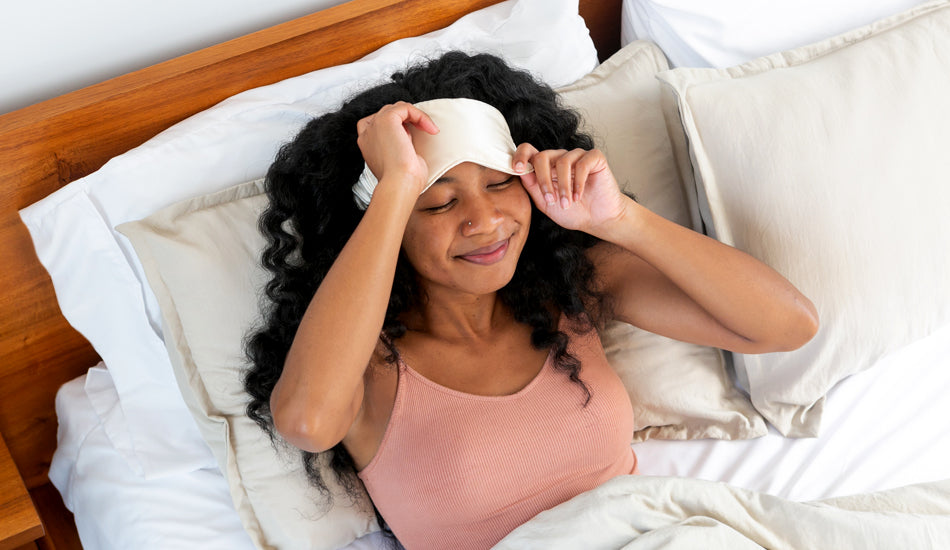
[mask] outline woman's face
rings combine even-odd
[[[403,240],[403,249],[410,262],[419,274],[424,288],[431,297],[437,289],[451,290],[467,294],[480,295],[497,291],[511,280],[528,234],[531,216],[530,200],[518,177],[467,162],[455,166],[419,197],[407,225]]]

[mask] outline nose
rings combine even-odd
[[[461,233],[465,236],[494,232],[503,221],[504,217],[500,209],[493,198],[484,193],[482,193],[470,200],[461,223]]]

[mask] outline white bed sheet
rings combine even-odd
[[[772,428],[764,437],[742,441],[699,440],[693,441],[648,441],[635,445],[642,474],[689,477],[726,482],[733,485],[798,501],[807,501],[889,489],[915,483],[950,479],[950,327],[945,327],[925,338],[882,358],[874,367],[845,379],[827,394],[820,438],[787,439]]]
[[[885,358],[875,368],[845,380],[828,395],[822,436],[814,439],[787,439],[773,431],[761,438],[747,441],[649,441],[636,444],[642,474],[685,476],[718,481],[795,500],[809,500],[886,489],[914,483],[950,478],[950,361],[950,326]],[[103,405],[102,376],[104,371],[101,365],[93,369],[96,383],[87,385],[87,375],[66,383],[57,396],[57,413],[60,419],[59,443],[49,475],[75,517],[81,539],[86,550],[195,548],[250,549],[255,547],[241,527],[220,471],[213,467],[147,480],[131,470],[103,429],[109,407]],[[350,550],[383,549],[379,535],[370,535],[346,547]],[[96,408],[88,398],[95,391]]]

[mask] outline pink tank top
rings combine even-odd
[[[535,515],[619,475],[636,473],[637,460],[630,445],[633,429],[633,412],[626,389],[608,364],[596,331],[578,335],[570,332],[562,318],[561,329],[571,334],[570,352],[582,362],[580,376],[592,393],[586,408],[584,390],[563,372],[554,369],[550,355],[536,377],[518,393],[505,396],[479,396],[455,391],[428,380],[400,361],[396,398],[389,423],[377,455],[359,475],[384,519],[406,549],[487,549]]]

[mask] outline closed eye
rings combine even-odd
[[[446,211],[454,205],[457,199],[454,198],[443,204],[423,209],[423,211],[431,213],[438,213]],[[503,190],[512,184],[515,180],[516,176],[512,175],[505,180],[497,183],[487,185],[487,188],[491,190]]]
[[[488,188],[493,189],[502,189],[512,184],[515,180],[516,176],[512,175],[507,179],[505,181],[493,184],[488,185]]]
[[[424,209],[425,212],[437,213],[448,210],[456,201],[454,198],[441,205],[430,207]]]

